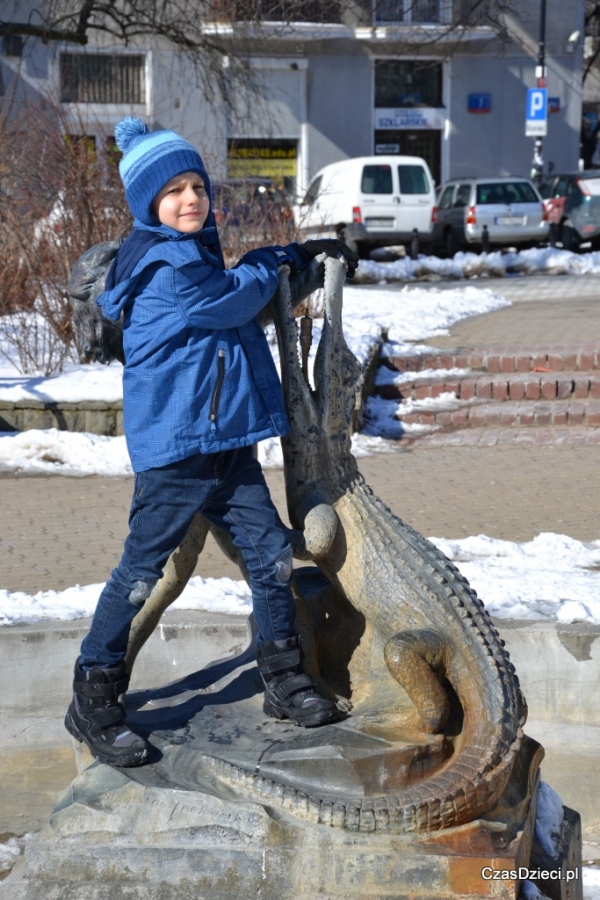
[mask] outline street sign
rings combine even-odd
[[[468,113],[487,113],[491,112],[492,106],[492,97],[490,93],[473,93],[468,95]]]
[[[548,111],[547,90],[543,88],[528,89],[527,98],[526,117],[525,134],[532,137],[545,136],[547,133],[547,123]]]

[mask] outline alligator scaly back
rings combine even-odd
[[[314,391],[306,381],[298,359],[297,332],[287,277],[281,277],[275,305],[284,386],[292,428],[283,442],[288,509],[293,526],[304,529],[305,554],[313,557],[336,590],[365,619],[365,637],[348,664],[355,712],[365,709],[381,689],[382,673],[371,672],[372,690],[359,683],[370,675],[364,671],[364,642],[368,639],[384,658],[386,674],[413,700],[423,731],[445,736],[452,748],[449,760],[433,775],[402,790],[366,798],[331,796],[299,798],[311,817],[347,828],[366,827],[366,820],[379,823],[376,828],[397,833],[433,831],[471,821],[490,810],[506,786],[522,740],[526,709],[514,668],[484,605],[450,561],[435,547],[392,512],[365,483],[350,452],[349,427],[359,366],[344,342],[341,316],[344,263],[329,258],[325,263],[325,309],[322,335],[316,358]],[[455,731],[458,711],[460,733]],[[363,661],[354,664],[362,651]],[[338,652],[334,641],[329,649]]]

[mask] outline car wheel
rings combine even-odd
[[[445,245],[445,254],[447,258],[453,258],[460,249],[460,245],[455,233],[452,229],[449,229],[445,234],[444,247]]]
[[[573,226],[570,220],[566,219],[561,226],[561,240],[563,249],[573,252],[578,252],[580,244],[580,238],[578,233]]]

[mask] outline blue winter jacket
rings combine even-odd
[[[106,317],[117,321],[122,313],[125,362],[123,379],[124,429],[133,469],[137,472],[159,467],[198,453],[213,453],[249,445],[268,437],[286,434],[289,429],[280,381],[263,331],[255,317],[275,293],[281,250],[269,248],[248,252],[233,269],[223,270],[215,257],[190,236],[162,227],[169,239],[150,247],[129,276],[97,299]]]

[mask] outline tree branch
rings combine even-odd
[[[6,22],[0,21],[0,36],[9,36],[20,35],[26,37],[32,37],[39,38],[45,43],[52,41],[62,41],[76,43],[83,45],[87,44],[88,40],[86,31],[57,29],[57,28],[44,24],[38,26],[30,23],[20,22]]]

